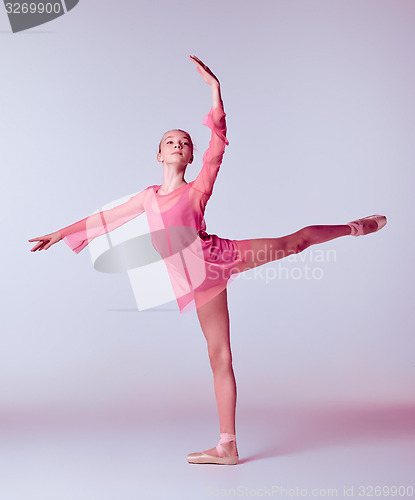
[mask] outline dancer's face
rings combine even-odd
[[[193,162],[193,145],[189,135],[183,131],[177,130],[172,130],[165,133],[160,143],[159,152],[157,158],[159,162],[167,161],[169,163],[179,163],[185,165]]]

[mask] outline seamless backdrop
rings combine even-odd
[[[415,107],[414,33],[415,5],[411,0],[137,1],[83,0],[67,15],[34,29],[12,35],[5,12],[0,8],[0,47],[2,71],[0,101],[2,240],[2,332],[0,336],[0,416],[6,478],[0,482],[4,498],[65,498],[200,498],[214,495],[215,488],[256,487],[282,482],[287,486],[324,487],[378,482],[410,484],[413,467],[414,373],[413,211]],[[230,141],[206,214],[207,231],[232,239],[281,236],[312,224],[335,224],[378,213],[388,215],[388,226],[377,234],[359,238],[345,237],[310,249],[293,259],[267,265],[260,274],[250,271],[230,285],[231,338],[238,389],[237,430],[240,455],[247,460],[232,470],[190,467],[185,454],[216,445],[219,431],[206,345],[194,313],[180,315],[172,302],[152,311],[138,313],[127,275],[94,272],[87,249],[77,256],[63,243],[33,254],[27,241],[78,221],[108,202],[162,181],[162,170],[155,157],[161,135],[171,127],[190,131],[196,146],[196,160],[188,169],[187,181],[197,176],[210,131],[200,123],[212,104],[209,90],[187,55],[197,54],[220,78]]]

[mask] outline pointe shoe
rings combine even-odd
[[[219,457],[207,454],[202,452],[200,453],[192,453],[187,456],[187,460],[189,463],[200,464],[211,464],[234,465],[238,463],[239,455],[233,456],[222,446],[222,443],[230,442],[236,440],[236,435],[227,433],[220,433],[220,439],[218,444],[216,447]]]
[[[351,228],[351,235],[358,236],[366,234],[371,234],[363,232],[364,221],[371,220],[375,220],[378,226],[376,230],[371,232],[376,232],[385,226],[387,222],[387,218],[382,215],[372,215],[346,224]]]

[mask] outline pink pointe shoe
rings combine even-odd
[[[371,232],[375,232],[379,230],[385,226],[387,222],[387,218],[382,215],[372,215],[346,224],[351,228],[351,235],[358,236],[371,233]],[[364,221],[372,220],[376,221],[378,227],[374,231],[364,232]]]
[[[218,444],[216,447],[219,457],[207,454],[202,452],[200,453],[192,453],[187,456],[187,460],[189,463],[200,464],[213,464],[230,465],[234,465],[238,463],[239,455],[233,456],[221,445],[224,443],[230,442],[236,440],[236,435],[227,433],[220,433],[220,439]]]

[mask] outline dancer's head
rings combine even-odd
[[[159,151],[157,155],[158,162],[163,162],[168,159],[170,161],[178,161],[185,165],[192,163],[193,159],[193,143],[190,136],[186,131],[179,129],[175,129],[166,132],[163,136],[159,144]],[[181,154],[174,155],[179,152]]]

